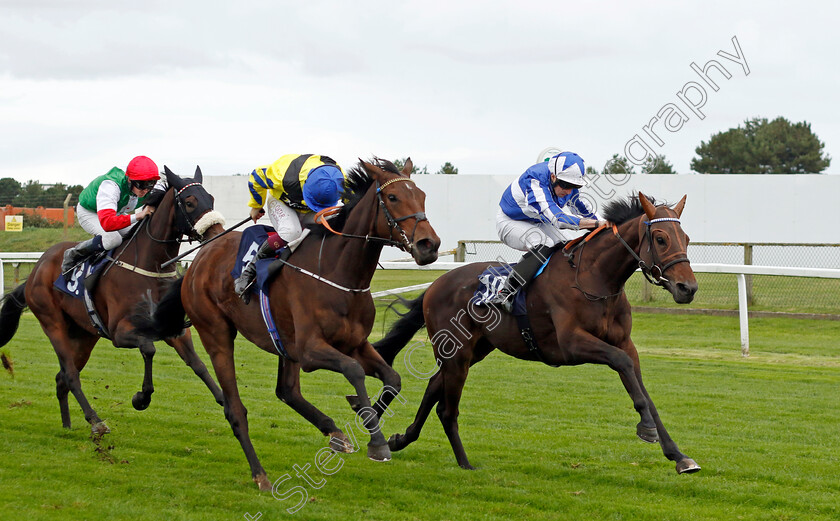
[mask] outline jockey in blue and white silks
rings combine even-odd
[[[580,198],[578,189],[584,185],[585,164],[577,154],[570,152],[562,152],[541,163],[531,166],[506,189],[501,198],[497,215],[497,231],[502,242],[514,249],[527,252],[513,270],[499,296],[499,301],[508,309],[513,296],[519,288],[532,278],[547,257],[552,246],[571,240],[576,234],[571,232],[583,229],[593,229],[604,223]]]
[[[540,244],[550,246],[567,241],[576,236],[572,231],[597,227],[598,216],[588,208],[579,195],[579,187],[583,186],[584,172],[583,160],[574,153],[564,152],[546,162],[541,162],[530,167],[506,189],[501,198],[497,215],[497,231],[502,242],[517,250],[526,251]],[[570,185],[567,189],[559,189],[558,182]],[[554,167],[557,173],[551,172],[550,167]]]

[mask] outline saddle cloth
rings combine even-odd
[[[482,305],[494,304],[499,302],[498,295],[516,264],[502,264],[504,265],[491,266],[478,276],[479,284],[473,298],[475,304]],[[512,313],[515,315],[527,315],[525,304],[528,284],[518,291],[514,298]],[[541,274],[550,260],[550,256],[533,277],[535,278]]]
[[[246,264],[256,255],[262,243],[268,238],[269,234],[276,233],[272,227],[264,225],[256,225],[245,229],[242,233],[238,250],[235,264],[231,274],[234,279],[239,277]],[[259,290],[267,291],[267,286],[269,281],[282,265],[282,263],[276,263],[281,266],[271,267],[277,257],[273,256],[267,258],[258,260],[256,264],[256,271],[257,275],[255,284],[251,285],[250,291],[256,294]]]

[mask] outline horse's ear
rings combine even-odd
[[[175,174],[165,165],[164,170],[167,181],[168,186],[173,187],[177,190],[182,188],[183,184],[184,184],[182,180],[179,176]]]
[[[677,205],[673,208],[676,213],[678,218],[680,217],[685,205],[687,194],[677,203]]]
[[[367,162],[359,158],[360,164],[365,171],[373,178],[378,180],[386,175],[382,169],[375,165]]]
[[[410,176],[413,170],[413,163],[410,157],[408,159],[407,157],[403,168],[401,172],[402,174],[406,176]]]
[[[648,219],[653,219],[655,214],[655,208],[648,198],[640,191],[638,194],[641,205]]]
[[[203,179],[202,173],[199,166],[198,165],[196,166],[195,175],[193,179],[193,182],[202,183]]]

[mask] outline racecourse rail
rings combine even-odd
[[[746,275],[761,275],[836,279],[840,279],[840,269],[791,267],[724,264],[709,263],[709,264],[692,264],[693,271],[701,273],[733,274],[737,277],[741,349],[743,356],[749,356],[749,337]],[[384,261],[379,263],[381,269],[406,270],[448,271],[465,265],[465,262],[450,262],[440,261],[422,267],[406,260],[400,261]],[[5,295],[5,264],[10,264],[16,269],[20,263],[35,263],[41,256],[42,252],[20,252],[18,253],[0,253],[0,294]],[[421,290],[427,288],[431,283],[421,284],[372,293],[375,298]],[[181,260],[185,265],[192,261],[196,254],[192,254]]]

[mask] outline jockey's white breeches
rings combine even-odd
[[[302,216],[297,212],[286,204],[279,200],[269,194],[266,206],[266,212],[272,225],[279,236],[288,243],[292,243],[296,239],[300,237],[302,233],[302,226],[301,224]]]
[[[128,226],[119,230],[113,231],[105,231],[100,222],[97,213],[89,210],[80,205],[76,205],[76,217],[81,227],[87,232],[95,236],[97,235],[102,237],[102,245],[105,250],[110,250],[115,248],[121,244],[124,236],[131,232],[132,226]]]
[[[553,246],[561,242],[566,242],[575,238],[583,233],[581,230],[567,229],[560,229],[550,224],[516,220],[509,217],[499,208],[496,218],[496,230],[501,241],[511,248],[522,251],[527,251],[539,245]]]

